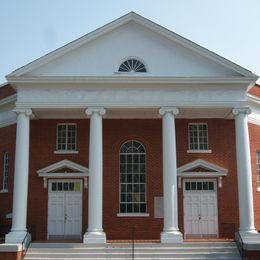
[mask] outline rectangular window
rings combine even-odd
[[[57,144],[56,149],[59,151],[74,151],[77,149],[76,144],[76,124],[72,124],[70,123],[68,124],[58,124],[57,127]]]
[[[260,189],[260,151],[257,151],[256,154],[256,167],[257,171],[258,185],[258,189]]]
[[[4,190],[8,190],[8,182],[9,166],[9,156],[8,152],[4,152],[3,157],[3,184],[2,189]]]
[[[208,150],[208,127],[206,123],[190,123],[189,126],[189,149],[192,150]]]

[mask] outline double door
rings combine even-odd
[[[81,238],[82,224],[82,184],[80,180],[70,181],[65,180],[59,181],[53,180],[49,182],[48,211],[48,239],[77,239]]]
[[[218,223],[217,202],[216,183],[215,181],[193,180],[188,180],[184,182],[184,233],[186,238],[214,238],[218,236]]]

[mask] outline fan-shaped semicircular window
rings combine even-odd
[[[140,61],[136,59],[132,58],[130,59],[128,59],[121,64],[118,70],[120,72],[147,72],[145,65]]]

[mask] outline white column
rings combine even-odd
[[[162,125],[163,137],[163,183],[164,221],[164,228],[161,234],[161,243],[181,243],[183,239],[178,227],[178,214],[177,181],[177,174],[176,151],[176,145],[175,122],[175,117],[179,112],[178,108],[165,107],[159,110],[160,115],[162,115],[163,119]]]
[[[253,194],[252,187],[251,163],[250,148],[248,128],[248,124],[247,115],[251,112],[249,108],[235,108],[231,111],[235,116],[236,142],[237,167],[238,183],[239,207],[240,226],[239,230],[240,234],[245,235],[250,233],[255,234],[256,232],[254,224]]]
[[[5,240],[6,243],[21,243],[26,235],[27,230],[26,226],[27,220],[27,204],[28,186],[29,164],[29,141],[30,121],[30,117],[32,114],[32,109],[27,109],[25,110],[14,110],[17,114],[17,124],[16,139],[15,162],[14,176],[13,199],[12,224],[11,232],[6,235]]]
[[[87,231],[84,235],[84,243],[106,243],[106,236],[103,230],[102,224],[103,218],[103,166],[103,145],[102,122],[102,116],[106,113],[104,108],[91,107],[86,109],[86,113],[90,118],[90,124],[89,147],[89,178],[88,219],[88,227]]]

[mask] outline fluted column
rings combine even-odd
[[[11,231],[6,235],[5,240],[6,243],[21,243],[26,235],[27,230],[26,226],[27,222],[27,204],[28,186],[29,164],[29,143],[30,121],[30,117],[32,114],[32,110],[28,109],[18,110],[16,108],[17,118],[16,143],[15,158],[14,180],[13,195],[13,201],[12,222],[12,226]]]
[[[164,228],[161,234],[161,243],[180,243],[183,239],[178,227],[178,216],[177,177],[176,149],[175,117],[179,112],[178,108],[172,107],[164,107],[159,110],[160,115],[162,116],[163,146],[163,181],[164,215]]]
[[[105,109],[97,107],[90,107],[86,109],[86,113],[90,118],[89,150],[89,185],[88,218],[88,227],[87,231],[84,235],[84,243],[106,243],[106,236],[103,230],[103,224],[102,226],[103,218],[103,145],[102,122],[102,117],[105,113]]]
[[[251,112],[249,108],[235,108],[231,111],[235,116],[236,143],[237,166],[238,184],[239,205],[239,209],[240,225],[239,232],[242,234],[249,233],[256,233],[254,222],[253,196],[252,185],[252,178],[251,163],[250,148],[248,128],[248,124],[247,115]]]

